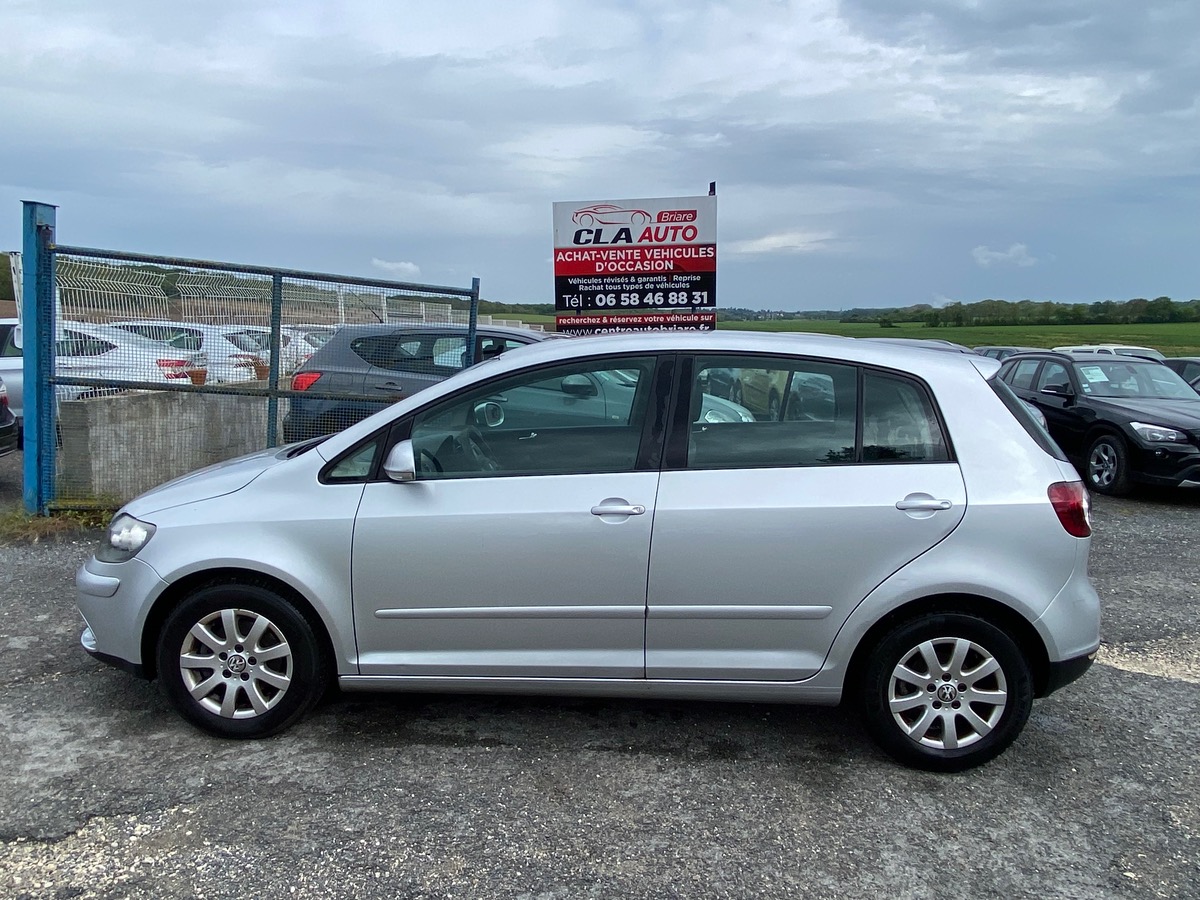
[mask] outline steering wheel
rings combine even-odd
[[[480,432],[474,428],[468,428],[455,438],[457,450],[481,472],[492,472],[497,470],[498,466],[490,448]]]
[[[444,471],[442,466],[437,457],[431,451],[426,448],[421,448],[418,453],[417,457],[418,469],[421,471],[431,471],[440,474]],[[429,466],[425,467],[422,463],[428,460]]]

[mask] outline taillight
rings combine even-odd
[[[164,376],[169,379],[182,378],[188,378],[186,371],[187,360],[181,359],[157,359],[157,364],[163,371]]]
[[[1057,482],[1048,488],[1048,496],[1063,527],[1071,535],[1077,537],[1087,537],[1091,535],[1090,514],[1090,501],[1087,491],[1082,482]]]
[[[303,372],[295,375],[292,381],[292,390],[297,391],[305,391],[315,383],[321,377],[321,373],[317,372]]]

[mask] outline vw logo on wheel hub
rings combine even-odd
[[[234,673],[242,673],[247,667],[247,663],[245,658],[240,655],[236,654],[230,656],[227,661],[227,668]]]
[[[948,683],[941,684],[937,691],[937,698],[944,703],[953,703],[958,697],[958,691],[955,685]]]

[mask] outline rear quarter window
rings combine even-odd
[[[1046,452],[1060,461],[1067,462],[1068,458],[1050,435],[1034,417],[1022,401],[1000,377],[994,376],[987,382],[1003,403],[1039,446]]]

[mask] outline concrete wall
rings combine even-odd
[[[61,444],[56,499],[120,504],[161,483],[207,465],[266,447],[267,398],[260,396],[158,391],[145,391],[60,402],[59,409]],[[264,387],[262,383],[251,383],[247,387]],[[281,415],[286,402],[280,401]]]

